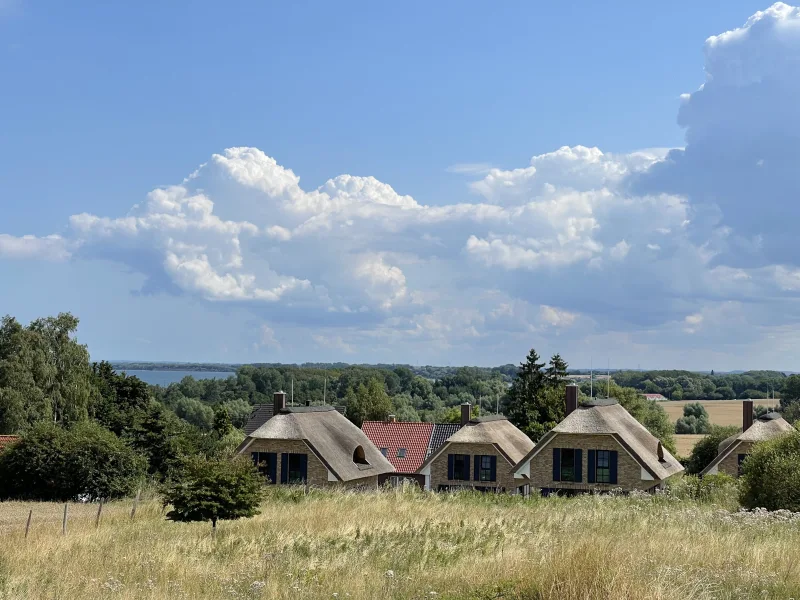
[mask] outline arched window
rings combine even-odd
[[[365,457],[365,453],[363,447],[359,445],[356,448],[353,453],[353,462],[357,464],[361,464],[368,465],[368,463]]]

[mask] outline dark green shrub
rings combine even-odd
[[[163,500],[165,505],[172,505],[172,510],[167,514],[167,518],[176,521],[211,521],[215,528],[218,520],[232,520],[256,515],[263,496],[263,480],[250,460],[244,457],[238,457],[234,459],[208,459],[195,457],[190,459],[186,459],[181,470],[177,474],[177,479],[166,484],[163,489]]]
[[[145,460],[113,433],[94,423],[84,422],[67,429],[48,423],[35,426],[17,443],[9,447],[0,456],[0,498],[51,501],[113,499],[130,495],[141,482],[145,469]]]
[[[696,443],[686,464],[686,469],[689,474],[698,474],[709,464],[716,458],[719,444],[724,440],[738,432],[739,428],[733,426],[721,427],[723,426],[712,425],[709,430],[708,435]]]
[[[787,509],[793,511],[800,511],[800,433],[793,432],[771,440],[760,442],[754,445],[752,453],[744,461],[742,465],[741,490],[740,501],[747,508],[765,508],[769,510]]]

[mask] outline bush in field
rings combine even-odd
[[[741,491],[740,500],[746,508],[765,508],[769,510],[787,509],[793,511],[800,511],[800,433],[794,432],[768,441],[760,442],[755,445],[751,454],[744,461],[742,465]]]
[[[243,457],[232,459],[215,459],[195,458],[187,459],[176,480],[165,485],[163,489],[163,500],[165,505],[172,505],[172,510],[167,514],[167,518],[174,521],[210,521],[215,529],[218,520],[232,520],[256,515],[263,495],[263,481],[251,461]]]
[[[712,425],[708,431],[708,435],[694,445],[689,459],[686,465],[687,472],[690,474],[699,474],[717,455],[718,447],[721,442],[734,434],[739,432],[739,428],[735,426],[722,426]]]
[[[112,499],[130,495],[140,483],[145,472],[145,460],[113,433],[94,423],[84,422],[69,429],[65,429],[50,423],[35,426],[17,443],[10,447],[0,455],[0,499],[19,499],[53,501]]]
[[[686,404],[683,409],[683,417],[676,422],[675,430],[676,434],[700,434],[707,433],[710,427],[710,423],[708,413],[700,402]]]

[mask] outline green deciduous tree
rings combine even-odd
[[[67,424],[86,419],[90,400],[96,392],[89,365],[89,356],[86,347],[77,343],[73,336],[79,320],[66,312],[57,316],[34,320],[26,327],[21,326],[16,320],[8,316],[0,321],[0,433],[13,433],[22,431],[38,422],[46,420]]]
[[[232,423],[235,427],[240,429],[245,426],[252,412],[253,408],[246,400],[240,399],[235,399],[224,403],[225,408],[227,409]]]
[[[214,418],[214,412],[212,408],[198,399],[187,397],[179,399],[175,408],[175,413],[180,417],[192,425],[202,430],[207,431],[212,429]]]
[[[700,402],[686,404],[683,409],[683,417],[676,422],[675,429],[675,433],[680,434],[702,434],[707,433],[710,427],[710,421],[707,411]]]
[[[392,411],[392,403],[387,393],[382,379],[373,378],[364,383],[360,383],[355,389],[351,389],[345,397],[347,416],[353,423],[360,427],[363,422],[371,420],[378,421],[385,420]]]
[[[742,464],[741,491],[740,500],[745,507],[750,508],[762,507],[771,510],[783,509],[800,512],[800,433],[792,432],[776,438],[755,444],[751,453]]]
[[[792,405],[800,403],[800,375],[791,375],[785,379],[781,395],[780,406],[784,411]]]
[[[223,405],[219,405],[214,411],[214,415],[212,428],[215,434],[220,438],[221,438],[228,434],[233,428],[230,416],[227,407]]]
[[[167,518],[176,521],[210,521],[215,528],[218,520],[232,520],[257,515],[263,491],[262,481],[251,461],[243,457],[232,459],[207,459],[195,457],[187,460],[176,478],[162,488],[164,505],[172,505],[172,510],[167,513]]]

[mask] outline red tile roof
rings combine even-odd
[[[14,442],[18,440],[18,436],[10,435],[0,435],[0,450]]]
[[[367,421],[362,424],[362,431],[379,450],[386,449],[386,457],[399,473],[415,473],[425,460],[429,443],[433,430],[433,423],[411,422],[395,422]],[[401,447],[405,449],[405,458],[398,458],[398,451]]]

